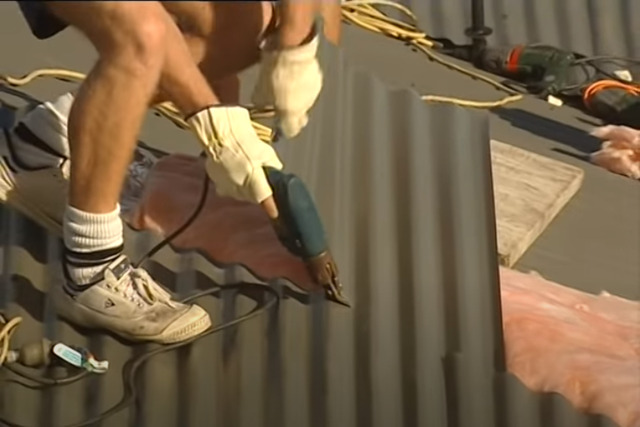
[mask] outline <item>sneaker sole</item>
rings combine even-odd
[[[179,343],[199,336],[209,329],[212,325],[212,323],[209,315],[206,313],[196,321],[191,323],[190,324],[167,336],[158,336],[156,342],[167,345]]]

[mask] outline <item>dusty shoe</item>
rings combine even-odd
[[[35,169],[24,168],[13,154],[13,146],[14,142],[13,130],[3,129],[0,133],[0,203],[5,203],[27,216],[57,235],[62,235],[62,219],[66,203],[68,189],[69,161],[63,161],[60,167],[41,168]]]
[[[166,344],[181,342],[199,335],[210,327],[211,321],[207,312],[199,306],[183,304],[171,299],[171,295],[152,279],[147,272],[140,268],[133,268],[126,257],[122,255],[114,261],[105,269],[102,279],[80,292],[74,292],[66,289],[75,289],[75,285],[57,286],[54,290],[54,302],[59,315],[74,324],[91,329],[107,330],[130,341],[142,341]]]

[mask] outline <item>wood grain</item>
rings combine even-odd
[[[491,144],[495,207],[496,211],[498,250],[501,264],[509,267],[513,266],[567,204],[580,188],[583,181],[584,173],[581,169],[492,139]]]

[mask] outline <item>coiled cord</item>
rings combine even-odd
[[[264,284],[245,282],[221,286],[217,284],[206,290],[195,293],[181,300],[184,303],[190,303],[205,296],[212,296],[218,294],[223,290],[242,289],[246,290],[253,289],[269,293],[273,298],[267,298],[245,314],[230,321],[211,328],[200,335],[179,343],[162,346],[144,353],[126,363],[122,373],[124,389],[123,395],[119,402],[107,410],[90,419],[70,425],[65,427],[84,427],[100,422],[134,404],[137,396],[135,384],[135,377],[140,367],[152,357],[186,346],[209,335],[240,324],[257,316],[277,306],[280,300],[280,294],[273,288]],[[89,372],[82,370],[64,379],[52,379],[33,375],[27,370],[21,369],[12,364],[4,364],[9,350],[10,339],[21,322],[21,318],[17,317],[10,320],[0,316],[0,320],[3,324],[0,332],[0,366],[8,369],[15,374],[40,386],[64,386],[75,382],[86,377]],[[163,248],[167,246],[193,223],[204,207],[207,198],[209,187],[209,178],[205,172],[202,187],[202,191],[197,205],[186,221],[177,229],[152,248],[134,264],[140,266]],[[5,419],[0,416],[0,425],[11,427],[24,427]],[[20,382],[24,386],[36,388],[27,384]]]
[[[4,315],[0,313],[0,366],[3,366],[7,359],[10,348],[10,341],[18,326],[22,321],[22,319],[18,317],[17,318],[7,319]]]

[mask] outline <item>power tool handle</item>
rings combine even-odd
[[[274,222],[274,227],[282,244],[295,255],[307,259],[318,256],[327,250],[327,244],[323,225],[311,195],[300,178],[295,175],[272,168],[264,168],[267,179],[272,189],[275,202],[279,212],[279,218]]]

